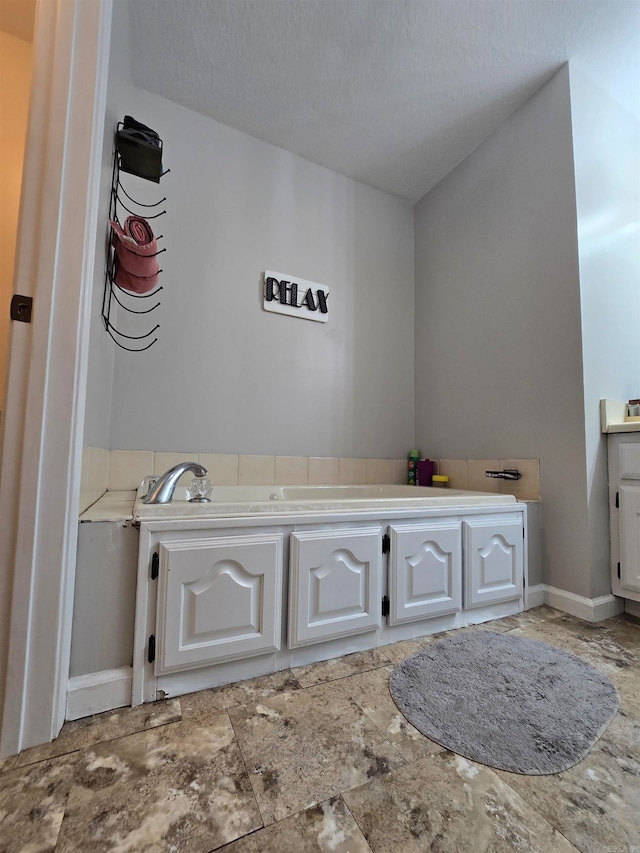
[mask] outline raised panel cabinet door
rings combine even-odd
[[[291,648],[378,629],[381,625],[381,571],[382,559],[381,528],[377,527],[319,531],[301,531],[290,535],[290,573],[288,642]]]
[[[462,537],[460,521],[446,522],[428,522],[397,524],[390,525],[391,543],[389,569],[389,595],[390,601],[389,624],[394,625],[439,615],[457,612],[462,608]]]
[[[155,674],[159,675],[278,650],[281,626],[282,533],[273,533],[166,542],[159,546],[159,582],[157,605]]]
[[[464,521],[465,607],[470,608],[518,598],[523,595],[523,527],[521,517],[516,520],[512,517],[501,519],[495,516],[491,518],[481,518]]]
[[[640,487],[632,486],[621,486],[619,490],[620,518],[620,583],[623,588],[636,592],[640,592]]]
[[[619,476],[621,480],[627,479],[636,480],[640,480],[640,442],[621,441],[619,447]]]

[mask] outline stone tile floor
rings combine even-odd
[[[157,851],[225,851],[231,853],[305,853],[311,851],[394,853],[429,850],[444,853],[518,851],[612,853],[640,853],[640,621],[621,616],[591,625],[544,606],[525,613],[464,630],[497,630],[546,641],[586,660],[614,680],[622,701],[619,713],[587,757],[572,769],[552,776],[526,776],[496,771],[453,754],[421,735],[399,713],[388,692],[388,677],[395,663],[443,635],[431,636],[145,706],[120,710],[66,724],[57,741],[0,762],[0,853],[58,851],[151,853]]]

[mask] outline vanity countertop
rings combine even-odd
[[[604,433],[617,433],[640,432],[640,420],[629,421],[625,419],[627,404],[623,402],[603,399],[600,404],[601,431]]]
[[[608,433],[617,433],[640,432],[640,421],[634,422],[630,421],[621,423],[609,425],[605,432]]]

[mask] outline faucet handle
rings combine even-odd
[[[140,498],[142,499],[146,498],[157,481],[158,476],[154,475],[147,475],[142,481],[140,488]]]
[[[213,490],[213,485],[209,479],[202,477],[194,477],[191,482],[188,489],[188,498],[190,502],[210,502],[210,497]]]

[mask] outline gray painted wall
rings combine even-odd
[[[571,104],[576,188],[582,323],[589,522],[591,597],[610,593],[608,490],[606,438],[600,433],[599,400],[603,398],[626,400],[640,396],[640,124],[638,119],[611,97],[588,72],[590,68],[570,68]]]
[[[104,287],[106,252],[110,233],[108,219],[114,148],[113,143],[115,128],[118,121],[122,119],[129,100],[130,85],[128,4],[115,2],[113,7],[108,86],[101,173],[100,210],[97,229],[95,265],[93,281],[90,342],[88,361],[87,396],[85,412],[84,444],[109,449],[109,438],[115,345],[105,331],[101,316]]]
[[[156,223],[164,246],[159,341],[144,354],[115,353],[110,447],[116,449],[219,452],[293,455],[403,457],[413,442],[413,309],[414,283],[413,208],[409,203],[346,178],[145,91],[135,89],[128,111],[158,131],[164,140],[164,165],[172,170],[160,183],[168,214]],[[261,277],[265,268],[317,282],[329,287],[329,321],[323,324],[266,313],[261,304]],[[154,186],[134,178],[127,182],[134,195],[153,194]]]
[[[535,458],[541,459],[541,533],[544,582],[580,595],[590,595],[587,553],[588,538],[580,303],[568,67],[563,68],[415,207],[416,281],[415,337],[416,367],[416,442],[423,452],[435,458]]]

